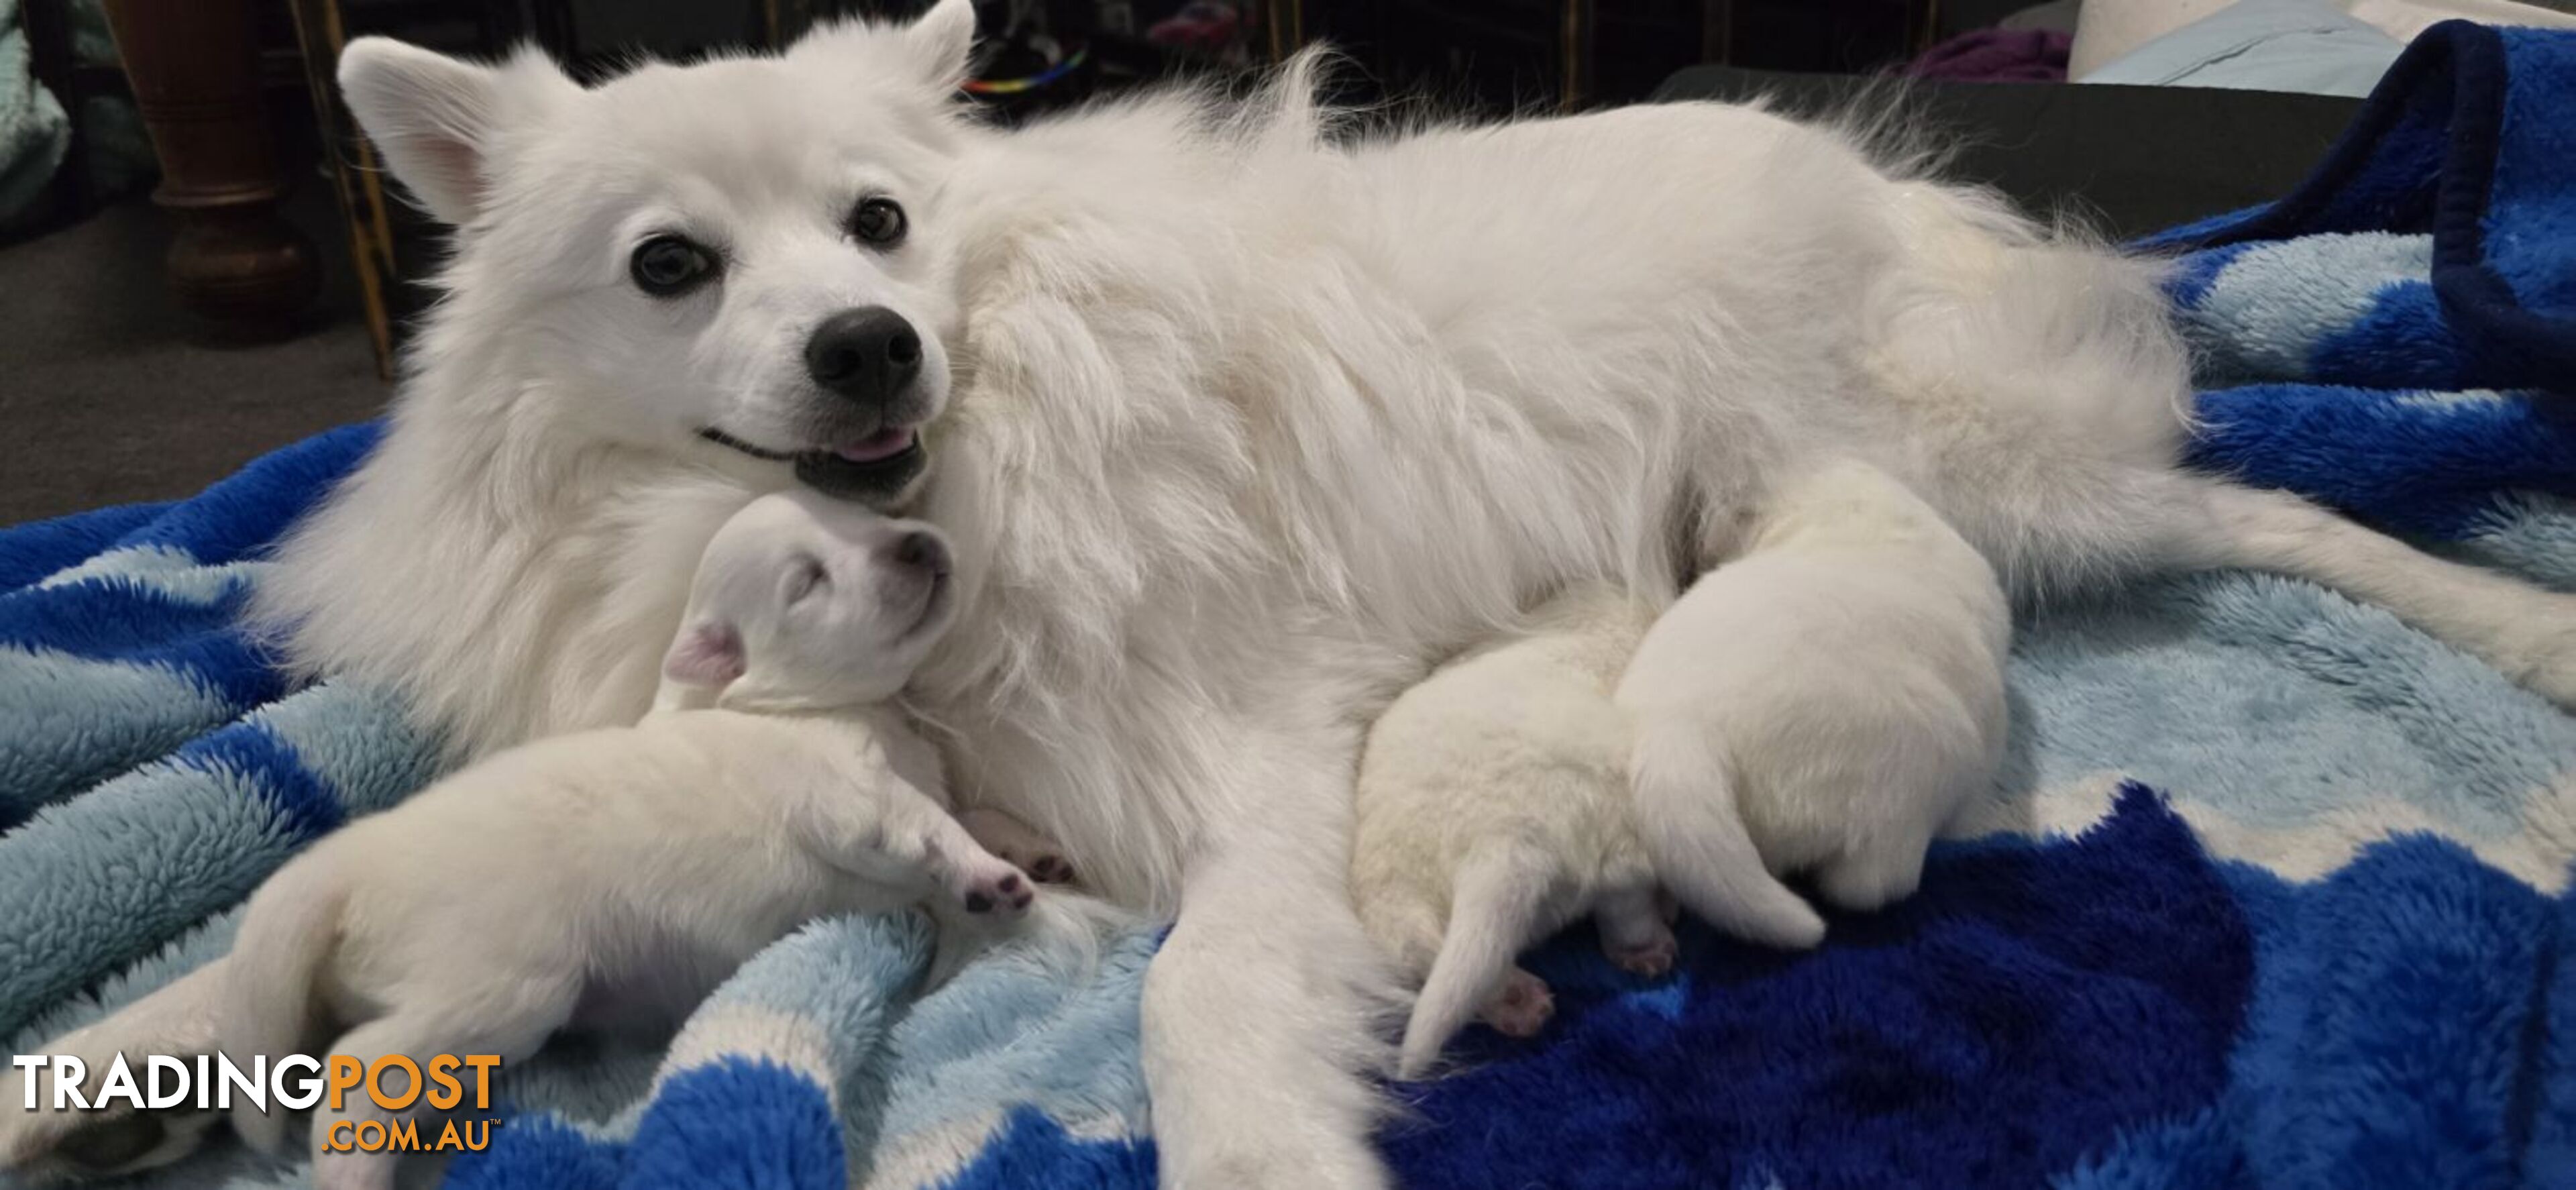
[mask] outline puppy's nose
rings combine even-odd
[[[887,547],[888,556],[898,566],[934,574],[947,574],[951,568],[949,547],[941,536],[934,532],[923,530],[910,530],[900,534]]]
[[[810,377],[817,385],[870,407],[879,407],[891,402],[917,375],[923,354],[919,336],[904,318],[885,307],[867,307],[841,311],[822,322],[810,336],[805,353]]]

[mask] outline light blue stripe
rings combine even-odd
[[[2346,329],[2371,311],[2376,295],[2392,284],[2429,277],[2431,237],[2374,233],[2319,235],[2244,249],[2217,274],[2196,307],[2177,314],[2202,357],[2199,362],[2209,381],[2292,380],[2307,378],[2312,351],[2319,342]]]
[[[2462,840],[2494,840],[2521,832],[2525,802],[2576,770],[2576,722],[2490,669],[2407,628],[2388,614],[2298,582],[2235,573],[2157,585],[2127,600],[2042,614],[2021,631],[2011,668],[2016,726],[2005,786],[2023,792],[2057,786],[2106,769],[2127,773],[2182,800],[2208,802],[2247,824],[2277,829],[2305,825],[2375,792],[2407,801]]]
[[[224,694],[185,672],[164,666],[85,658],[0,644],[0,830],[20,822],[37,809],[138,764],[162,755],[205,730],[228,721],[235,711]]]
[[[240,900],[301,845],[295,825],[270,802],[259,781],[224,768],[162,762],[115,779],[68,803],[48,808],[19,830],[0,840],[0,903],[11,910],[0,918],[0,1032],[12,1032],[54,1000],[146,953],[197,921]]]
[[[118,581],[149,589],[172,599],[210,605],[257,578],[269,564],[241,562],[210,566],[202,564],[184,550],[171,545],[142,545],[113,549],[46,578],[36,586],[44,590],[85,581]]]
[[[399,802],[435,778],[442,763],[436,748],[410,723],[399,700],[383,690],[345,681],[322,683],[266,706],[248,717],[250,723],[263,725],[296,751],[305,769],[332,789],[348,817],[380,811]]]

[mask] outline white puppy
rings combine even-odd
[[[576,733],[505,752],[437,783],[397,809],[349,825],[288,865],[254,895],[231,958],[218,1039],[235,1058],[306,1051],[316,1018],[352,1027],[321,1052],[359,1056],[488,1053],[519,1060],[568,1022],[675,1021],[751,954],[807,920],[839,912],[892,910],[940,893],[969,913],[1026,911],[1035,890],[1017,869],[981,848],[939,803],[937,757],[886,703],[952,618],[948,548],[936,532],[805,494],[755,501],[717,533],[704,556],[684,625],[666,660],[666,706],[635,727]],[[391,1186],[395,1156],[324,1149],[326,1127],[386,1115],[354,1094],[345,1115],[316,1119],[316,1185],[330,1189]],[[256,1146],[275,1148],[284,1119],[237,1107],[235,1123]]]
[[[1369,733],[1358,778],[1351,893],[1362,925],[1407,979],[1422,982],[1402,1044],[1400,1071],[1408,1079],[1426,1074],[1447,1039],[1481,1006],[1483,1019],[1507,1035],[1532,1036],[1553,1010],[1549,990],[1538,977],[1513,965],[1519,951],[1588,912],[1595,918],[1606,954],[1630,972],[1659,976],[1672,965],[1675,940],[1656,906],[1658,879],[1629,807],[1629,724],[1611,702],[1611,687],[1645,633],[1653,611],[1613,588],[1589,583],[1565,593],[1540,613],[1527,632],[1449,664],[1395,700]],[[1729,822],[1734,853],[1694,874],[1698,911],[1750,938],[1786,947],[1812,946],[1825,930],[1817,913],[1765,871],[1740,825]]]
[[[1658,871],[1686,905],[1733,895],[1734,852],[1709,848],[1741,822],[1773,872],[1810,870],[1822,899],[1852,910],[1872,910],[1915,890],[1930,840],[1968,797],[1990,784],[2000,761],[2007,724],[2003,669],[2010,628],[2008,603],[1990,564],[1920,498],[1874,466],[1838,460],[1784,482],[1755,526],[1747,555],[1706,575],[1646,633],[1615,694],[1637,733],[1632,764],[1638,817]]]

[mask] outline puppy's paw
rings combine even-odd
[[[1018,868],[1038,884],[1051,885],[1071,884],[1076,878],[1074,866],[1068,858],[1050,848],[1039,846],[1004,846],[992,848],[999,857]]]
[[[1480,1014],[1480,1019],[1500,1033],[1517,1038],[1535,1037],[1553,1015],[1552,991],[1544,981],[1526,970],[1515,968],[1497,993]]]
[[[996,861],[988,865],[978,865],[963,874],[956,894],[967,912],[977,914],[995,913],[1006,918],[1016,918],[1025,914],[1035,899],[1034,884],[1017,868],[1004,862]]]
[[[1020,869],[1041,884],[1067,884],[1077,879],[1074,866],[1053,841],[1007,813],[987,808],[963,810],[957,817],[979,844]]]
[[[1659,978],[1669,973],[1676,962],[1677,944],[1669,929],[1659,931],[1659,936],[1636,943],[1603,946],[1604,954],[1621,970],[1646,978]]]

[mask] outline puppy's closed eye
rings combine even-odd
[[[784,602],[792,606],[829,584],[829,572],[820,560],[809,555],[800,555],[791,560],[784,588]]]

